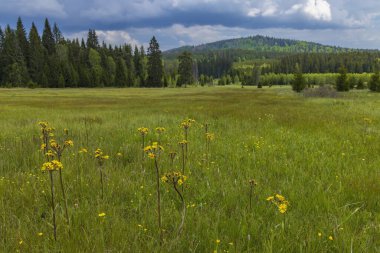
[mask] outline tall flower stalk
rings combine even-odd
[[[163,237],[161,213],[161,206],[160,185],[160,175],[158,162],[158,158],[160,154],[160,153],[164,151],[164,148],[160,145],[158,145],[158,142],[153,142],[152,145],[148,146],[144,148],[144,152],[148,155],[148,157],[154,161],[154,165],[156,172],[156,181],[157,201],[157,207],[158,221],[158,225],[160,237],[160,244],[162,243]]]
[[[180,148],[181,146],[182,162],[182,174],[185,174],[185,170],[186,160],[185,155],[186,157],[185,152],[186,152],[185,147],[187,147],[187,143],[189,143],[185,140],[183,140],[179,142]],[[182,189],[183,191],[183,186]]]
[[[172,185],[174,189],[178,195],[181,201],[182,205],[182,211],[181,220],[180,224],[178,228],[178,235],[180,235],[182,231],[185,219],[186,213],[186,206],[185,201],[183,195],[179,189],[177,187],[183,185],[187,178],[186,176],[179,172],[170,172],[172,173],[167,173],[163,176],[161,178],[162,182],[167,183],[170,185]]]
[[[53,133],[54,129],[49,127],[47,122],[39,122],[39,124],[41,128],[41,134],[42,132],[41,139],[42,139],[41,150],[43,151],[44,155],[46,161],[42,167],[42,170],[45,170],[46,166],[48,166],[50,162],[50,158],[54,156],[50,150],[49,149],[49,141],[50,137],[55,135]],[[54,239],[57,240],[56,217],[55,210],[54,189],[54,184],[53,171],[49,169],[49,174],[51,190],[51,201],[52,215],[53,231]]]
[[[63,145],[58,144],[55,139],[51,139],[49,142],[51,150],[52,150],[55,155],[57,159],[57,161],[61,162],[62,157],[64,150],[68,147],[72,147],[73,145],[73,141],[68,139],[64,141]],[[62,170],[57,170],[59,171],[60,185],[64,201],[65,213],[66,220],[69,226],[70,222],[68,209],[66,193],[63,179]],[[67,129],[64,130],[66,136],[67,138],[68,133]]]
[[[186,160],[187,162],[188,158],[188,139],[189,129],[194,122],[195,124],[195,120],[191,119],[186,119],[181,122],[181,127],[183,128],[184,132],[184,140],[186,141],[185,146],[186,156],[185,154]]]
[[[95,159],[97,160],[99,171],[100,176],[101,190],[101,199],[104,199],[104,178],[103,167],[105,160],[108,160],[109,158],[109,156],[104,154],[100,148],[97,148],[95,152]]]
[[[249,180],[250,189],[249,194],[249,206],[251,212],[252,209],[252,200],[254,192],[254,188],[257,184],[255,180],[254,179],[250,179],[252,180]]]
[[[137,129],[140,134],[141,138],[141,149],[142,153],[141,162],[141,166],[142,170],[144,170],[144,166],[145,154],[144,156],[145,150],[144,152],[145,144],[145,138],[149,131],[149,129],[145,127],[141,127]]]

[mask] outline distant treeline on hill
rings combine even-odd
[[[112,86],[116,87],[139,86],[161,87],[167,85],[168,79],[164,76],[160,50],[158,42],[153,36],[146,54],[144,48],[135,46],[133,50],[131,45],[113,46],[104,43],[100,45],[95,30],[89,29],[87,40],[65,39],[56,23],[52,29],[49,22],[46,18],[43,32],[41,38],[34,23],[32,25],[28,35],[20,17],[15,30],[8,25],[4,30],[0,27],[0,86],[7,87],[23,87],[27,86],[34,87],[95,87]]]

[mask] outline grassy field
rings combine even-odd
[[[10,89],[0,89],[0,252],[252,252],[380,252],[380,95],[363,91],[350,92],[338,99],[322,98],[306,98],[291,91],[289,87],[263,89],[230,87],[178,89]],[[136,128],[149,127],[146,144],[157,140],[156,127],[165,127],[166,131],[159,138],[165,150],[158,158],[160,174],[182,170],[182,153],[178,142],[184,139],[184,132],[179,123],[186,118],[196,119],[189,130],[188,158],[185,168],[186,181],[182,192],[187,206],[183,233],[177,234],[182,212],[180,199],[172,187],[161,182],[161,205],[163,237],[160,241],[157,218],[156,177],[153,160],[146,157],[142,160],[141,136]],[[62,162],[64,167],[62,173],[66,189],[70,226],[66,223],[64,203],[58,177],[58,172],[54,172],[57,221],[57,242],[53,237],[49,174],[40,170],[45,160],[41,148],[39,121],[47,121],[53,126],[58,140],[63,137],[63,129],[67,127],[74,146],[64,151]],[[105,176],[104,195],[102,200],[99,170],[93,153],[98,147],[110,156],[103,166]],[[282,194],[290,203],[285,213],[280,213],[276,205],[266,199],[275,194]],[[205,123],[216,138],[210,142],[208,159],[206,153]],[[250,206],[250,179],[257,181]],[[171,169],[169,154],[175,150],[177,154]],[[84,147],[88,152],[80,152]]]

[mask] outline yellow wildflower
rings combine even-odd
[[[218,244],[220,244],[221,240],[220,242],[220,239],[217,239],[216,242]]]
[[[158,127],[154,130],[159,134],[160,134],[166,131],[167,130],[163,127]]]
[[[318,232],[318,236],[321,237],[322,235],[322,233],[320,232]]]
[[[99,217],[105,217],[106,215],[106,213],[102,212],[103,213],[99,213],[98,216]]]
[[[38,123],[42,128],[46,128],[48,125],[48,123],[46,122],[40,122]]]
[[[86,153],[89,151],[85,148],[80,148],[82,149],[78,152],[81,153]]]
[[[332,241],[334,240],[332,236],[331,235],[327,238]]]
[[[42,166],[41,170],[44,171],[52,171],[59,170],[63,169],[63,167],[62,163],[56,160],[54,160],[50,162],[45,162]]]
[[[285,197],[279,194],[274,195],[276,196],[276,198],[280,201],[284,201],[285,199]]]
[[[272,196],[270,196],[265,200],[270,201],[274,200],[274,197]]]
[[[36,235],[41,236],[44,234],[41,232],[40,232]]]
[[[140,134],[142,135],[146,135],[148,132],[149,131],[148,128],[144,127],[141,127],[137,129]]]
[[[64,144],[65,146],[72,147],[74,144],[72,140],[66,140]]]
[[[180,145],[184,145],[188,143],[188,141],[184,140],[183,140],[179,142]]]
[[[279,204],[278,206],[279,212],[283,214],[284,213],[287,211],[287,205],[282,203],[283,204]]]
[[[215,137],[213,133],[206,133],[206,138],[209,142],[210,141],[214,140]]]

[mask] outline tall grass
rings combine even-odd
[[[340,98],[306,98],[293,93],[287,88],[241,89],[237,87],[209,88],[167,89],[134,89],[0,90],[0,252],[106,252],[211,252],[216,249],[221,252],[375,252],[380,251],[380,169],[380,95],[363,91],[350,93]],[[183,194],[186,201],[186,219],[179,235],[177,230],[182,217],[182,204],[176,192],[168,187],[161,187],[162,243],[157,233],[156,171],[152,162],[145,161],[143,170],[141,163],[141,136],[136,129],[143,126],[153,130],[158,126],[166,128],[165,134],[160,136],[160,143],[165,149],[159,161],[161,175],[173,171],[182,171],[181,151],[178,142],[184,140],[184,131],[179,125],[184,118],[194,118],[198,124],[192,125],[188,139],[190,146],[185,171],[187,178]],[[39,150],[40,143],[38,121],[46,120],[60,131],[68,127],[74,145],[62,158],[70,221],[70,227],[65,226],[65,209],[61,193],[56,195],[57,242],[52,234],[49,178],[39,169],[45,159]],[[104,165],[104,198],[99,197],[99,172],[93,155],[98,146],[110,157]],[[286,219],[266,197],[279,193],[290,202],[286,212]],[[206,150],[205,141],[205,130],[200,126],[206,122],[216,137]],[[151,130],[145,137],[145,144],[156,141],[157,137]],[[255,179],[256,185],[250,196],[249,179]],[[169,152],[176,152],[172,167]]]

